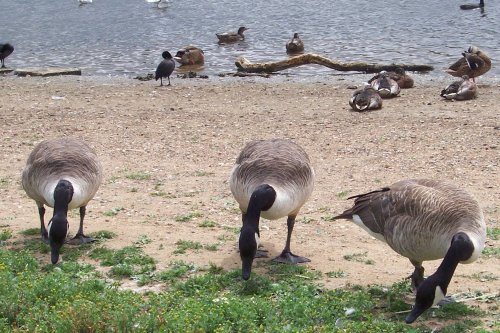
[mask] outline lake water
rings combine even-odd
[[[251,1],[241,0],[170,0],[164,9],[143,0],[95,0],[90,4],[80,6],[77,0],[0,0],[1,23],[0,42],[9,42],[15,46],[15,51],[7,60],[7,66],[15,68],[37,66],[58,66],[81,67],[84,75],[122,75],[131,76],[153,72],[160,60],[162,51],[167,50],[174,54],[181,46],[194,45],[205,50],[206,62],[201,74],[213,75],[237,71],[233,61],[241,54],[253,62],[275,61],[286,58],[285,43],[297,31],[305,43],[306,51],[341,61],[357,61],[381,63],[408,63],[433,65],[435,69],[429,76],[444,76],[442,70],[454,62],[469,45],[477,45],[492,57],[493,69],[483,77],[497,82],[500,77],[500,50],[498,42],[500,35],[500,2],[486,1],[485,10],[460,10],[458,5],[477,0],[402,0],[398,1],[376,0],[369,1],[325,0],[298,1],[258,0]],[[241,25],[248,27],[245,42],[222,46],[217,44],[216,32],[234,31]],[[319,65],[308,65],[288,70],[289,74],[300,77],[315,77],[341,74]]]

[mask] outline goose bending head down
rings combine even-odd
[[[69,227],[67,216],[69,209],[79,208],[80,216],[80,224],[77,234],[70,242],[76,244],[92,242],[93,238],[83,235],[83,225],[87,204],[94,196],[98,189],[102,179],[102,167],[94,151],[86,144],[78,139],[70,138],[57,138],[43,141],[36,146],[30,154],[22,174],[22,185],[28,196],[36,202],[39,214],[42,239],[50,244],[51,250],[51,260],[54,265],[59,259],[60,249],[65,241]],[[45,206],[54,207],[53,215],[46,228],[44,222]]]
[[[466,75],[470,78],[472,78],[475,82],[474,78],[483,75],[491,69],[491,60],[488,55],[476,46],[470,46],[468,50],[462,53],[462,58],[459,59],[454,63],[447,69],[444,71],[449,74],[456,77],[461,77]]]
[[[464,75],[461,80],[453,82],[440,92],[442,93],[439,95],[449,100],[468,100],[476,98],[478,95],[478,89],[476,83],[470,80],[468,76]]]
[[[396,252],[409,259],[414,266],[414,271],[410,277],[416,294],[415,306],[406,318],[406,323],[412,323],[426,310],[443,299],[458,263],[470,263],[476,260],[484,247],[486,235],[486,226],[482,212],[477,201],[464,190],[446,182],[422,179],[400,181],[386,188],[355,196],[354,206],[334,218],[337,219],[349,219],[376,238],[385,242]],[[422,262],[444,258],[436,272],[424,280]]]
[[[280,256],[276,257],[275,261],[286,263],[296,263],[307,262],[311,260],[293,254],[290,249],[291,237],[296,217],[300,209],[311,195],[314,185],[314,172],[306,152],[298,145],[291,141],[282,139],[254,141],[247,144],[240,153],[230,176],[230,186],[232,194],[238,203],[241,211],[243,224],[240,235],[239,242],[240,255],[242,262],[242,276],[246,281],[250,276],[253,259],[262,255],[258,250],[260,237],[259,224],[260,217],[273,220],[287,216],[287,222],[288,232],[285,246]]]
[[[398,84],[395,80],[391,78],[388,72],[383,71],[378,74],[377,78],[372,78],[370,83],[374,89],[378,91],[378,92],[382,98],[392,98],[397,96],[400,92],[400,88]]]

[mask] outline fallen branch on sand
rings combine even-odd
[[[239,71],[257,73],[271,73],[306,64],[316,64],[340,71],[357,71],[367,73],[378,73],[383,70],[392,71],[397,67],[401,67],[408,71],[427,72],[433,70],[433,67],[428,65],[400,64],[390,64],[386,65],[376,64],[369,64],[361,62],[344,63],[332,60],[316,54],[303,54],[280,61],[267,63],[252,63],[244,57],[238,57],[235,62],[235,64]]]

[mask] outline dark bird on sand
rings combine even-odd
[[[158,66],[155,73],[155,80],[156,80],[160,79],[161,83],[160,86],[163,86],[162,79],[166,77],[168,78],[168,82],[169,87],[171,85],[170,80],[170,76],[173,72],[175,68],[175,61],[174,61],[172,56],[168,51],[164,51],[162,54],[163,59],[164,58]]]
[[[3,44],[0,44],[0,54],[1,68],[5,68],[4,59],[8,57],[14,50],[14,48],[11,44],[7,43]]]
[[[478,89],[476,83],[470,80],[468,76],[464,75],[461,80],[455,81],[442,90],[440,95],[445,98],[449,100],[468,100],[476,98],[478,94]]]

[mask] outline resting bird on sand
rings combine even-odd
[[[51,260],[53,264],[58,262],[60,250],[65,241],[69,227],[67,216],[68,210],[78,208],[80,212],[80,224],[77,234],[70,242],[77,244],[92,242],[93,238],[83,235],[83,225],[87,204],[94,196],[98,189],[102,179],[102,167],[94,151],[85,143],[77,139],[64,137],[66,138],[51,139],[43,141],[36,146],[29,156],[25,167],[22,173],[22,185],[28,196],[37,203],[40,220],[42,239],[50,244],[51,250]],[[48,225],[45,229],[44,218],[45,210],[44,205],[55,208]]]
[[[175,62],[172,57],[170,53],[168,51],[164,51],[162,54],[163,59],[164,58],[157,67],[155,74],[155,78],[156,82],[159,78],[161,82],[160,86],[163,86],[162,79],[165,77],[169,78],[168,79],[169,84],[168,82],[169,87],[171,85],[170,81],[170,77],[175,68]]]
[[[304,51],[304,44],[297,33],[295,33],[292,39],[289,40],[286,44],[286,51],[289,55],[290,54],[300,53]]]
[[[349,101],[349,104],[353,110],[358,111],[365,111],[379,109],[382,107],[383,101],[378,92],[370,85],[366,84],[363,88],[356,90]]]
[[[449,100],[468,100],[476,98],[478,94],[478,89],[476,83],[470,80],[468,76],[464,75],[461,80],[455,81],[442,90],[440,96],[441,96]]]
[[[239,28],[237,32],[217,33],[216,35],[218,39],[218,43],[220,44],[225,43],[232,43],[240,41],[245,39],[244,32],[244,31],[248,30],[247,28],[243,26]]]
[[[374,89],[378,91],[378,92],[382,98],[389,98],[396,97],[400,92],[400,88],[396,81],[390,78],[389,74],[385,71],[383,71],[378,74],[378,77],[373,79],[370,83]]]
[[[241,151],[232,170],[229,182],[232,194],[238,203],[242,214],[243,225],[240,232],[239,245],[240,255],[242,262],[242,276],[245,280],[249,279],[254,258],[263,255],[258,249],[260,237],[259,222],[261,216],[266,219],[273,220],[287,216],[287,222],[288,232],[285,247],[280,255],[273,260],[284,263],[295,263],[310,262],[307,258],[298,256],[292,253],[290,248],[291,238],[296,216],[311,194],[314,186],[314,173],[307,154],[300,146],[288,140],[280,139],[249,142]]]
[[[482,211],[477,201],[463,189],[445,182],[425,179],[411,179],[397,182],[391,186],[349,198],[355,198],[354,206],[333,218],[351,220],[374,237],[386,243],[396,252],[409,259],[415,269],[411,276],[412,286],[416,292],[415,304],[411,312],[406,318],[406,323],[412,323],[426,310],[444,299],[450,282],[458,264],[474,262],[480,255],[485,245],[486,227]],[[423,261],[441,259],[443,260],[435,273],[424,279]]]
[[[398,85],[401,89],[405,89],[412,88],[414,85],[414,80],[405,72],[404,68],[400,67],[398,67],[393,71],[387,72],[387,75],[392,79],[398,83]],[[369,83],[379,78],[380,74],[380,73],[370,79],[368,82]]]
[[[475,82],[474,78],[483,75],[491,69],[491,60],[486,53],[485,53],[476,46],[471,46],[467,51],[462,53],[463,57],[458,60],[447,69],[445,71],[449,74],[456,77],[461,77],[466,75],[470,78],[472,78]]]
[[[6,44],[0,44],[0,54],[1,68],[5,68],[4,60],[14,51],[14,47],[10,44],[8,43],[4,43]]]
[[[204,51],[199,48],[192,46],[187,46],[178,50],[174,58],[180,65],[203,65],[204,63]]]

